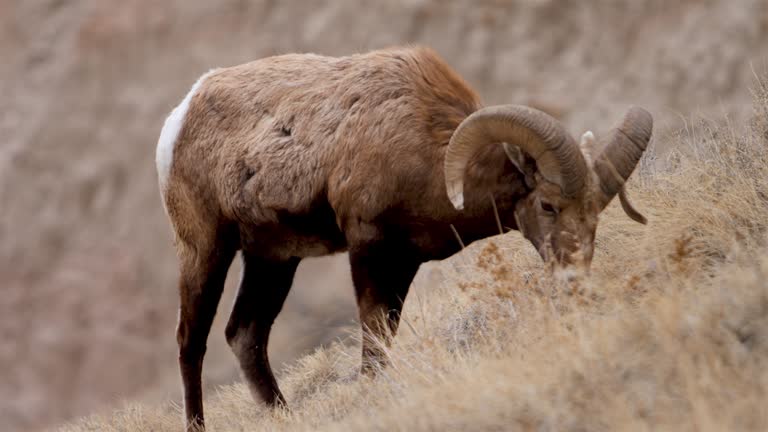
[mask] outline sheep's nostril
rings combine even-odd
[[[590,272],[588,265],[584,265],[581,263],[564,265],[564,264],[555,265],[553,269],[553,276],[555,280],[561,283],[570,283],[575,282],[589,276]]]
[[[559,282],[566,283],[571,283],[579,278],[579,272],[574,268],[570,266],[566,267],[556,266],[553,273],[554,278]]]

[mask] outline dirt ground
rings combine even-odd
[[[0,336],[0,415],[7,430],[32,430],[113,406],[123,400],[179,397],[180,385],[176,368],[176,264],[170,233],[157,190],[153,151],[165,117],[199,75],[213,67],[231,65],[274,54],[300,52],[341,55],[403,43],[419,43],[432,46],[480,92],[486,103],[529,103],[558,112],[573,132],[606,130],[627,104],[640,104],[655,113],[658,134],[671,133],[685,127],[690,112],[714,118],[745,119],[751,110],[749,88],[755,73],[768,67],[768,3],[760,0],[662,1],[457,0],[319,1],[174,0],[170,1],[0,0]],[[355,318],[353,293],[344,256],[303,263],[290,297],[276,326],[271,349],[275,366],[342,335]],[[235,360],[224,343],[223,330],[237,277],[234,265],[210,341],[204,376],[209,385],[230,382],[238,378]]]

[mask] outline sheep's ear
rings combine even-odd
[[[526,157],[522,150],[518,147],[503,141],[502,145],[505,152],[511,162],[525,177],[526,185],[531,188],[535,187],[536,182],[535,179],[535,169],[532,168],[531,165],[526,163]]]
[[[579,144],[580,149],[587,165],[591,168],[593,167],[593,152],[596,144],[596,140],[593,132],[588,130],[581,136]]]

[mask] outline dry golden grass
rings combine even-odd
[[[209,430],[325,430],[768,430],[768,249],[765,244],[768,221],[768,89],[757,84],[754,120],[747,131],[699,120],[682,133],[656,137],[656,145],[672,149],[661,156],[652,152],[632,181],[631,196],[651,221],[646,227],[631,222],[614,203],[602,217],[592,275],[565,286],[551,279],[530,246],[515,233],[479,243],[437,267],[443,283],[417,284],[407,302],[401,331],[389,352],[392,363],[375,379],[358,377],[359,351],[355,343],[338,343],[307,356],[282,374],[280,380],[292,411],[269,411],[254,403],[244,384],[222,387],[205,402]],[[179,431],[183,420],[178,405],[158,406],[131,405],[107,417],[92,417],[61,429],[65,431]]]

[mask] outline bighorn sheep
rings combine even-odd
[[[206,343],[229,265],[238,250],[242,251],[242,279],[225,333],[254,396],[271,405],[285,403],[266,357],[269,332],[290,288],[301,258],[348,251],[364,335],[362,371],[369,372],[384,358],[369,336],[384,337],[395,332],[410,283],[422,261],[446,258],[461,249],[454,228],[465,244],[499,233],[499,225],[520,231],[547,261],[590,266],[598,215],[618,192],[627,215],[644,223],[644,219],[626,200],[622,188],[647,146],[652,130],[652,117],[643,109],[632,107],[621,122],[597,147],[590,131],[577,143],[558,121],[541,111],[518,105],[482,107],[477,94],[436,53],[424,47],[404,47],[339,58],[310,55],[280,55],[204,74],[164,123],[157,149],[157,165],[162,198],[174,231],[180,266],[180,311],[177,336],[188,426],[203,422],[201,372]]]

